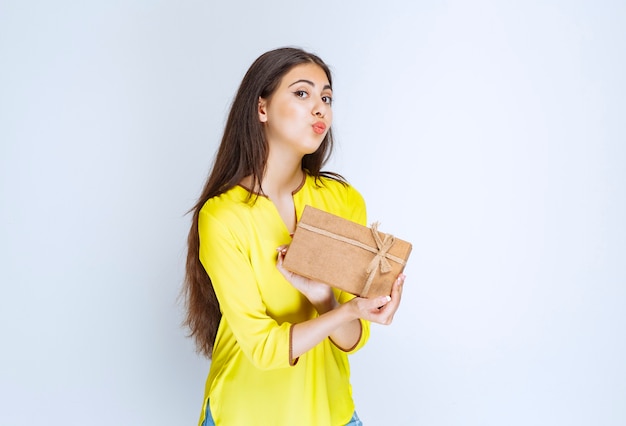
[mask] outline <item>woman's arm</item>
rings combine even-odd
[[[399,275],[392,289],[391,297],[383,296],[371,299],[356,297],[343,305],[338,303],[331,288],[326,285],[292,273],[284,269],[282,264],[287,247],[279,247],[278,252],[277,267],[290,283],[305,295],[319,313],[318,317],[301,323],[295,324],[292,331],[292,358],[296,358],[303,354],[328,337],[338,346],[345,350],[349,350],[357,344],[362,333],[360,319],[386,325],[391,323],[400,303],[402,287],[405,278],[404,274]]]

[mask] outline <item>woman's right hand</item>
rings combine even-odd
[[[310,279],[294,273],[284,268],[283,263],[288,247],[289,246],[281,246],[277,248],[278,255],[276,267],[288,281],[308,299],[315,307],[319,314],[321,314],[337,307],[338,303],[330,286]]]

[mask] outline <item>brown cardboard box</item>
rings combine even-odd
[[[377,231],[377,223],[369,228],[310,206],[306,205],[284,260],[284,267],[293,272],[359,296],[370,298],[390,294],[392,286],[396,278],[404,269],[412,248],[411,244],[387,234]]]

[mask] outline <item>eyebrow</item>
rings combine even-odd
[[[300,79],[287,86],[290,87],[299,83],[306,83],[314,87],[315,87],[315,85],[312,81],[304,79]],[[332,87],[329,85],[331,84],[326,84],[323,88],[323,90],[330,89],[328,90],[332,90]]]

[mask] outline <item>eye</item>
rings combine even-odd
[[[331,96],[322,96],[322,98],[323,102],[329,105],[332,105],[333,100]]]
[[[303,90],[298,90],[293,93],[298,97],[302,99],[305,99],[309,96],[307,92]]]

